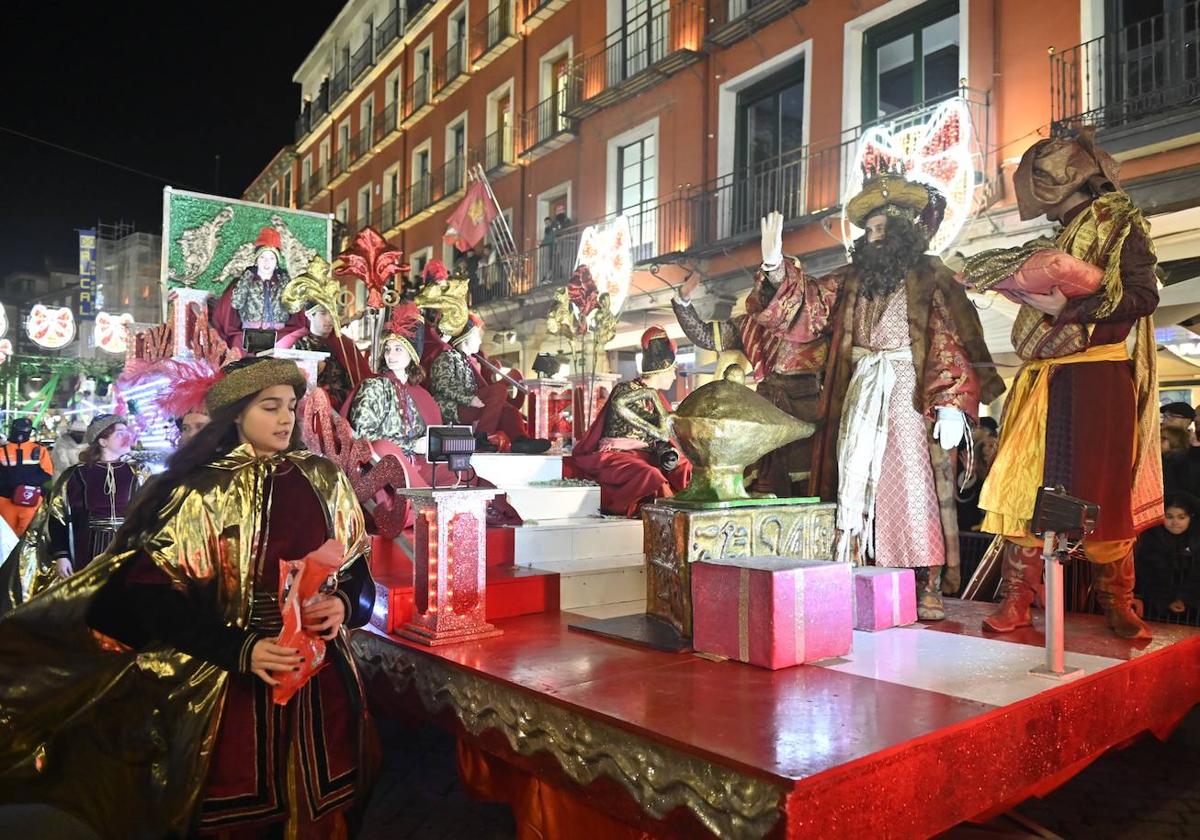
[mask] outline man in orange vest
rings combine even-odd
[[[31,440],[33,424],[28,418],[20,418],[12,422],[9,430],[8,441],[0,450],[0,515],[20,538],[25,532],[42,502],[43,486],[52,480],[53,468],[48,448]]]

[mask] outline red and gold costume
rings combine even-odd
[[[757,272],[754,287],[746,301],[746,312],[727,320],[707,322],[700,318],[691,304],[678,298],[672,301],[676,316],[687,337],[696,345],[715,352],[730,349],[740,350],[748,358],[759,381],[756,391],[791,416],[813,423],[819,422],[822,373],[828,357],[830,321],[838,290],[834,280],[806,278],[799,264],[786,258],[775,270]],[[757,473],[753,488],[781,496],[792,496],[792,475],[809,474],[811,492],[819,492],[819,482],[815,480],[814,439],[805,437],[763,457],[752,467]]]
[[[1094,564],[1098,598],[1113,629],[1122,637],[1148,637],[1149,632],[1132,610],[1134,566],[1132,550],[1137,534],[1161,521],[1163,509],[1152,314],[1158,303],[1155,257],[1146,220],[1119,186],[1117,161],[1095,146],[1090,129],[1075,138],[1041,141],[1026,152],[1014,177],[1021,218],[1034,218],[1078,194],[1081,203],[1062,214],[1056,247],[1103,270],[1104,280],[1095,294],[1069,299],[1055,318],[1023,305],[1013,328],[1015,347],[1039,346],[1041,352],[1021,367],[1006,405],[998,454],[981,494],[979,506],[987,512],[981,530],[1004,536],[1004,604],[986,623],[992,630],[1005,631],[1030,623],[1029,607],[1041,578],[1041,541],[1028,532],[1037,491],[1040,486],[1062,486],[1072,495],[1101,506],[1096,530],[1083,541],[1084,551]],[[969,283],[997,270],[1003,255],[984,253],[969,260],[964,271]],[[1044,331],[1046,339],[1031,342],[1027,333]],[[1126,343],[1131,333],[1135,335],[1132,354]]]
[[[131,548],[104,555],[73,576],[52,585],[0,619],[0,713],[7,729],[0,751],[0,802],[43,802],[73,814],[105,837],[156,836],[244,832],[250,837],[286,820],[289,837],[345,836],[343,811],[368,788],[366,718],[361,689],[343,629],[326,647],[326,664],[284,706],[273,703],[270,689],[248,669],[254,643],[280,632],[279,561],[302,558],[330,538],[346,548],[335,591],[345,604],[345,627],[361,626],[369,617],[375,589],[367,567],[363,516],[347,478],[333,463],[305,451],[261,457],[246,443],[208,463],[173,491],[155,523]],[[304,380],[295,368],[289,384]]]
[[[661,391],[651,388],[640,377],[632,381],[618,383],[586,434],[575,445],[568,469],[574,474],[596,481],[601,486],[601,511],[612,515],[636,516],[641,504],[659,498],[668,498],[686,487],[691,475],[691,465],[681,454],[674,469],[664,469],[659,455],[672,441],[669,421],[670,407]],[[652,327],[643,335],[643,375],[673,367],[675,362],[675,345],[660,327]]]

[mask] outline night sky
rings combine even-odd
[[[132,221],[140,231],[161,232],[162,188],[168,185],[237,197],[283,145],[291,142],[300,93],[290,78],[342,6],[343,2],[161,3],[66,4],[45,1],[6,4],[0,44],[0,125],[158,176],[142,177],[0,131],[0,279],[15,270],[41,271],[47,263],[71,271],[77,265],[75,229],[105,222]],[[220,154],[219,184],[215,181],[214,156]]]

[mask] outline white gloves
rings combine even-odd
[[[932,433],[944,450],[954,449],[965,437],[967,429],[966,419],[962,411],[952,407],[938,407]]]
[[[777,211],[773,211],[761,219],[761,247],[763,260],[762,265],[763,270],[772,270],[780,265],[783,259],[782,248],[782,241],[783,215]]]

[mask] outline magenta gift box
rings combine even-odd
[[[917,612],[914,570],[908,568],[859,567],[854,569],[855,630],[876,631],[917,622]]]
[[[711,653],[771,669],[783,668],[847,654],[852,648],[853,613],[852,564],[773,557],[696,561],[691,567],[693,611],[693,647],[697,652]]]

